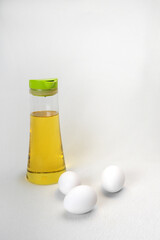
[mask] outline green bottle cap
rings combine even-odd
[[[33,80],[29,80],[30,93],[35,96],[42,96],[46,97],[47,96],[51,96],[57,93],[58,89],[58,79],[31,79]]]
[[[35,80],[37,79],[31,79],[33,80],[29,80],[29,87],[34,90],[50,90],[52,89],[57,90],[58,83],[58,79],[39,79]]]

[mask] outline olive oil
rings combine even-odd
[[[61,139],[59,123],[59,114],[55,111],[37,111],[31,113],[30,118],[30,139],[29,154],[28,161],[27,178],[30,182],[38,184],[48,184],[57,183],[60,175],[65,171],[65,166],[62,146]]]

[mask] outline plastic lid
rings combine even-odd
[[[29,80],[29,87],[34,90],[54,90],[52,89],[56,90],[58,85],[58,79],[39,79],[35,80],[37,79],[31,79],[33,80]]]

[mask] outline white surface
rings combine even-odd
[[[0,171],[0,239],[5,240],[11,239],[24,240],[49,240],[53,239],[82,240],[86,239],[99,240],[109,239],[116,240],[159,240],[160,232],[160,114],[159,106],[160,100],[160,5],[159,1],[147,1],[143,0],[127,1],[101,1],[84,0],[80,1],[53,0],[17,1],[2,0],[0,4],[0,43],[1,109],[0,130],[1,134],[0,151],[1,166]],[[57,185],[51,186],[36,186],[29,183],[24,179],[27,162],[29,130],[29,115],[28,78],[59,77],[59,94],[61,129],[66,162],[68,169],[75,170],[82,177],[82,183],[92,185],[98,194],[97,210],[82,216],[74,216],[66,213],[63,208],[63,197],[57,192]],[[120,193],[113,195],[104,194],[100,188],[100,178],[102,170],[109,164],[118,164],[124,171],[126,175],[126,186]]]

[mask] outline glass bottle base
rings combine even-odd
[[[26,177],[28,181],[34,184],[43,185],[55,184],[58,183],[58,182],[60,175],[66,171],[66,169],[63,169],[63,170],[55,172],[47,173],[35,173],[27,171]]]

